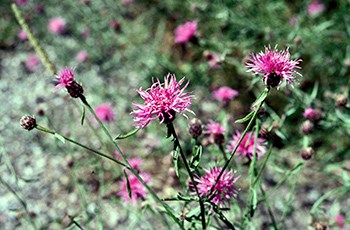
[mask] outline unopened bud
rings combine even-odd
[[[66,86],[66,88],[71,97],[76,98],[83,96],[83,91],[84,93],[83,87],[75,81],[74,81],[68,86]]]
[[[308,147],[307,148],[302,150],[300,154],[301,154],[301,157],[305,160],[309,160],[315,153],[316,152],[312,149],[314,148]]]
[[[306,120],[302,123],[301,128],[302,134],[303,132],[306,136],[307,135],[313,132],[314,125],[311,121],[307,120]]]
[[[195,118],[194,118],[190,121],[189,126],[189,131],[190,135],[194,138],[198,138],[202,133],[202,123],[199,119]]]
[[[348,102],[348,98],[344,95],[340,94],[341,95],[337,95],[336,94],[335,99],[337,106],[341,107],[345,107],[346,106]]]
[[[23,116],[20,120],[20,125],[25,129],[29,131],[35,128],[37,124],[36,125],[36,120],[33,116],[27,115]]]
[[[213,139],[215,144],[220,145],[221,145],[225,142],[225,138],[223,134],[210,134],[213,135]]]

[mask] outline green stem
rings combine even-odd
[[[260,101],[258,105],[248,124],[241,136],[233,151],[231,152],[231,156],[225,164],[217,178],[215,183],[211,188],[208,196],[209,196],[208,200],[212,200],[215,195],[216,194],[212,194],[214,190],[214,188],[217,184],[221,177],[233,158],[233,157],[248,131],[251,127],[258,113],[268,94],[269,90],[269,88],[265,88],[264,92],[262,94],[258,99]]]
[[[129,169],[131,167],[127,165],[105,154],[93,149],[78,142],[72,139],[65,136],[59,134],[53,131],[39,125],[37,125],[36,128],[37,129],[40,131],[48,133],[53,135],[57,134],[61,136],[66,140],[81,147],[90,151],[100,156],[108,159],[120,165]]]
[[[277,224],[271,208],[269,204],[268,200],[265,201],[268,212],[271,219],[272,224],[275,230],[278,230]],[[260,190],[263,196],[265,196],[265,192],[262,186],[260,184]]]
[[[169,206],[161,200],[158,196],[147,184],[141,177],[136,170],[132,167],[131,166],[126,158],[126,157],[122,152],[117,144],[113,139],[113,138],[107,129],[98,117],[92,107],[91,107],[84,96],[80,97],[80,98],[83,103],[89,110],[96,120],[103,131],[114,146],[128,167],[127,167],[131,172],[145,187],[150,193],[154,199],[160,203],[165,209],[167,212],[180,227],[182,229],[184,228],[183,227],[180,221],[173,213],[174,212],[170,206]]]
[[[57,73],[56,72],[56,68],[54,64],[50,61],[47,54],[44,49],[40,46],[39,42],[35,37],[26,23],[21,13],[16,4],[13,3],[11,6],[16,18],[16,19],[21,27],[26,33],[29,41],[33,47],[36,53],[38,54],[41,61],[43,63],[47,70],[48,70],[53,74]]]
[[[176,145],[178,147],[180,152],[181,158],[182,158],[186,169],[188,173],[194,188],[197,196],[198,197],[201,211],[201,215],[202,229],[206,229],[205,212],[204,204],[202,198],[199,193],[198,190],[196,183],[192,174],[184,153],[181,146],[176,132],[174,127],[173,123],[169,123],[168,125],[167,123],[168,132],[173,135],[174,139],[175,148],[176,150]]]
[[[225,162],[229,160],[228,159],[227,156],[223,147],[223,145],[220,145],[218,146],[223,155],[223,157],[225,161]]]

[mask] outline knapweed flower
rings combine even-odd
[[[145,90],[141,89],[137,91],[140,95],[144,101],[144,104],[133,103],[136,108],[137,109],[130,113],[134,116],[134,120],[136,127],[145,128],[150,122],[154,120],[159,119],[161,124],[166,122],[166,124],[171,122],[175,119],[176,113],[179,113],[186,117],[188,117],[182,112],[185,111],[193,113],[188,107],[190,106],[192,101],[192,97],[191,93],[183,93],[184,89],[188,86],[189,82],[181,89],[181,86],[185,80],[182,78],[178,83],[174,74],[169,74],[164,77],[164,83],[161,83],[158,78],[149,89]]]
[[[235,90],[227,86],[223,86],[213,91],[212,95],[214,99],[225,102],[229,101],[233,99],[239,95],[238,91]]]
[[[63,18],[59,17],[54,17],[56,18],[51,18],[49,21],[48,28],[50,32],[54,34],[59,35],[64,33],[66,28],[66,22]]]
[[[26,32],[22,29],[21,31],[20,29],[20,31],[17,36],[18,36],[18,38],[22,41],[24,41],[28,39],[28,36]]]
[[[320,14],[324,11],[325,7],[323,3],[317,0],[315,0],[310,3],[309,4],[307,8],[308,14],[312,17],[314,17]]]
[[[75,59],[80,62],[85,62],[88,58],[88,54],[86,50],[81,50],[83,51],[80,51],[76,54]]]
[[[136,204],[138,200],[143,200],[146,198],[147,192],[146,188],[144,186],[138,179],[135,175],[131,174],[127,176],[129,177],[128,178],[130,189],[130,193],[131,197],[129,196],[127,182],[126,178],[125,178],[121,181],[120,186],[121,190],[117,194],[127,202],[133,202],[133,204]],[[146,173],[140,173],[140,176],[147,184],[150,180],[150,175]]]
[[[277,86],[278,90],[284,78],[288,84],[293,84],[297,79],[297,75],[301,76],[301,74],[295,70],[302,68],[298,65],[302,59],[290,60],[290,54],[288,49],[282,51],[278,51],[276,46],[272,51],[270,47],[265,47],[265,53],[261,52],[257,54],[252,54],[247,63],[246,62],[246,67],[248,68],[247,72],[251,72],[255,75],[259,74],[263,75],[263,80],[266,86],[273,88]]]
[[[56,76],[56,81],[60,83],[56,85],[56,88],[61,89],[59,88],[70,86],[73,82],[75,80],[74,77],[74,71],[67,67],[61,71],[59,75],[60,76]]]
[[[174,32],[175,36],[175,43],[182,44],[180,43],[184,43],[188,41],[196,34],[197,30],[197,22],[195,21],[188,21],[180,25],[176,28]]]
[[[103,122],[112,122],[114,120],[115,116],[113,109],[110,105],[106,104],[101,104],[95,108],[95,112],[98,118]],[[95,122],[97,121],[93,119],[94,123]]]
[[[33,129],[37,126],[35,117],[34,116],[27,115],[23,116],[20,120],[20,124],[22,127],[23,128],[29,131]]]
[[[222,61],[221,59],[221,55],[219,53],[207,51],[204,51],[203,55],[206,59],[209,66],[213,69],[214,69],[218,68]]]
[[[40,63],[40,59],[39,58],[36,54],[31,54],[33,55],[29,55],[25,63],[26,68],[31,72],[34,72],[36,70]]]
[[[223,143],[225,139],[224,135],[225,129],[220,125],[222,124],[210,120],[208,124],[206,125],[204,130],[204,134],[209,134],[209,140],[211,143],[215,143],[219,145],[223,144]]]
[[[229,205],[232,198],[236,199],[239,191],[240,190],[235,184],[240,177],[240,176],[235,177],[236,171],[224,171],[218,182],[215,186],[213,190],[214,195],[211,201],[218,206]],[[208,196],[211,189],[214,185],[222,169],[218,167],[214,167],[209,170],[205,170],[206,174],[199,178],[194,179],[197,184],[197,188],[199,193],[202,197]],[[191,193],[195,196],[195,191]],[[192,187],[194,186],[190,185]]]
[[[70,95],[70,96],[74,98],[79,98],[77,97],[83,98],[83,93],[84,91],[82,86],[77,83],[74,79],[74,73],[70,68],[66,67],[66,68],[62,70],[58,76],[57,75],[55,81],[59,83],[59,84],[56,85],[56,88],[59,89],[63,87],[65,87]]]
[[[266,150],[267,150],[265,146],[262,145],[265,140],[264,138],[255,138],[255,133],[251,132],[247,132],[245,136],[237,149],[236,154],[243,157],[245,156],[252,160],[253,156],[254,150],[256,144],[256,153],[258,158],[265,154]],[[227,151],[232,152],[238,143],[239,139],[240,139],[242,134],[238,131],[236,131],[235,135],[233,135],[232,139],[227,147]]]
[[[318,121],[322,118],[322,114],[321,110],[316,108],[317,109],[315,109],[310,106],[306,108],[303,114],[304,118],[309,119],[313,121]]]

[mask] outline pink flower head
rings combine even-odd
[[[27,34],[24,30],[20,30],[20,32],[18,34],[18,38],[22,41],[24,41],[28,39],[28,35]]]
[[[51,33],[56,34],[56,35],[63,34],[66,28],[66,22],[63,18],[59,17],[54,17],[56,18],[51,18],[49,21],[48,28]]]
[[[345,220],[346,220],[344,216],[345,215],[343,215],[339,213],[336,217],[335,220],[336,225],[340,228],[343,229],[344,229],[345,225]]]
[[[252,54],[247,63],[246,62],[246,67],[248,68],[247,72],[251,72],[255,75],[259,74],[263,75],[263,80],[266,85],[273,88],[277,86],[278,90],[283,81],[281,80],[285,79],[287,83],[291,84],[296,81],[296,75],[302,76],[294,69],[300,69],[299,63],[302,59],[290,60],[290,54],[288,49],[282,51],[278,51],[276,46],[272,51],[270,47],[265,47],[265,53],[261,52],[257,54]]]
[[[80,51],[76,54],[75,59],[80,62],[85,62],[88,58],[88,54],[86,50],[81,50],[83,51]]]
[[[122,0],[122,4],[125,5],[129,5],[134,3],[134,0]]]
[[[130,113],[134,115],[134,120],[136,127],[145,128],[152,120],[160,119],[160,123],[170,123],[175,119],[176,113],[179,113],[186,117],[187,117],[182,111],[194,112],[187,108],[190,106],[192,101],[192,97],[191,93],[183,93],[184,89],[188,86],[189,82],[181,89],[181,86],[184,81],[184,77],[177,83],[175,75],[169,73],[168,75],[164,77],[164,83],[161,83],[158,78],[149,89],[145,90],[141,89],[137,91],[140,95],[144,101],[144,104],[140,104],[134,103],[136,110]]]
[[[308,14],[313,17],[318,15],[322,13],[323,12],[325,8],[324,4],[320,1],[316,0],[314,0],[310,3],[309,4],[307,8]]]
[[[256,143],[256,153],[258,158],[259,158],[266,153],[267,148],[261,144],[266,140],[262,138],[257,138],[257,142],[255,139],[255,134],[252,132],[248,132],[245,136],[237,149],[236,154],[241,156],[245,156],[252,160],[253,156],[254,150]],[[235,135],[233,135],[233,139],[231,140],[229,145],[227,146],[227,150],[232,153],[232,152],[236,146],[242,134],[238,131],[237,130]]]
[[[36,54],[31,54],[33,55],[29,55],[25,63],[26,68],[30,71],[33,72],[34,72],[40,63],[40,59],[39,58]]]
[[[180,43],[184,43],[191,39],[195,34],[197,30],[197,22],[195,21],[188,21],[180,25],[176,28],[174,32],[175,34],[175,43],[182,44]]]
[[[212,120],[211,120],[208,122],[210,123],[205,126],[205,128],[204,133],[207,134],[223,134],[225,131],[226,130],[222,127],[220,123],[215,122]]]
[[[306,108],[303,114],[304,118],[309,119],[315,121],[316,121],[320,120],[322,116],[322,112],[318,109],[315,109],[310,106]]]
[[[127,202],[132,202],[136,204],[138,200],[144,200],[147,194],[147,191],[143,185],[137,178],[135,175],[131,174],[129,176],[128,174],[128,179],[130,187],[130,192],[131,198],[129,195],[127,185],[127,181],[125,177],[122,181],[120,185],[121,189],[117,194]],[[146,173],[141,173],[140,175],[141,177],[146,183],[150,181],[150,175]]]
[[[203,54],[206,59],[209,66],[213,69],[214,69],[218,68],[222,61],[221,59],[221,55],[218,53],[207,51],[206,50]]]
[[[216,100],[225,102],[229,101],[233,99],[239,95],[238,91],[235,90],[229,87],[225,86],[223,86],[213,91],[212,95]]]
[[[113,109],[110,105],[106,104],[101,104],[95,108],[95,112],[98,118],[103,122],[112,122],[114,120],[115,116],[113,110]],[[95,123],[96,122],[97,124],[97,121],[93,119]]]
[[[57,75],[56,82],[60,82],[56,86],[57,89],[61,89],[59,88],[70,86],[74,81],[74,71],[67,67],[61,71],[58,77]]]
[[[16,0],[16,4],[20,6],[24,6],[28,4],[29,0]]]
[[[224,171],[217,184],[215,185],[213,194],[215,194],[211,201],[215,204],[219,206],[225,205],[229,205],[231,198],[236,199],[240,189],[234,185],[240,177],[240,176],[235,177],[236,172],[230,171],[228,172]],[[221,168],[214,167],[209,170],[205,170],[206,174],[200,178],[196,178],[194,179],[197,184],[198,191],[201,196],[208,196],[211,188],[215,183],[221,171]],[[194,185],[190,185],[191,188]],[[195,194],[194,192],[191,193]]]

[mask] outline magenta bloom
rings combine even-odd
[[[147,194],[147,191],[143,185],[137,178],[137,177],[132,174],[131,173],[128,177],[129,185],[130,185],[131,197],[129,196],[127,186],[127,182],[126,178],[123,179],[120,184],[121,190],[117,194],[127,202],[133,202],[133,204],[136,204],[138,200],[144,200]],[[146,183],[150,181],[150,175],[146,173],[141,173],[140,175],[141,177]]]
[[[176,28],[174,32],[175,34],[175,43],[182,44],[180,43],[184,43],[191,39],[195,34],[197,30],[197,22],[195,21],[188,21],[180,25]]]
[[[28,4],[29,0],[16,0],[16,3],[20,6],[24,6]]]
[[[240,176],[235,177],[236,172],[230,171],[228,172],[224,171],[218,182],[214,188],[215,195],[211,201],[218,206],[229,205],[232,198],[236,199],[240,189],[237,187],[235,185]],[[201,196],[205,196],[209,195],[210,189],[215,183],[221,171],[221,168],[215,167],[209,170],[205,170],[206,174],[200,178],[195,178],[197,185],[198,191]],[[195,191],[191,193],[195,196]]]
[[[221,55],[220,54],[215,52],[205,51],[203,54],[206,59],[209,66],[213,69],[214,69],[218,68],[222,61],[221,59]]]
[[[159,119],[161,124],[164,123],[170,123],[175,119],[176,113],[179,113],[186,117],[187,117],[182,111],[187,111],[193,113],[188,107],[190,106],[192,101],[192,97],[191,93],[183,93],[184,89],[188,86],[189,82],[181,89],[181,86],[184,81],[184,77],[177,83],[175,75],[169,73],[164,79],[164,83],[160,83],[159,79],[155,82],[153,84],[149,89],[145,90],[141,89],[137,91],[144,100],[144,104],[140,104],[134,103],[136,110],[130,113],[134,115],[134,121],[137,127],[141,128],[145,128],[150,122],[154,120]]]
[[[61,89],[59,88],[70,86],[74,81],[74,71],[67,67],[61,71],[58,77],[57,75],[56,81],[60,83],[56,85],[57,90],[58,89]]]
[[[31,54],[33,55],[29,55],[25,63],[26,68],[30,71],[33,72],[36,70],[40,63],[40,59],[39,58],[36,54]]]
[[[345,227],[345,223],[346,219],[345,219],[344,215],[343,215],[340,213],[336,216],[335,221],[336,225],[341,229],[347,230],[344,228]]]
[[[81,50],[83,51],[80,51],[76,54],[75,59],[80,62],[85,62],[88,58],[88,54],[86,50]]]
[[[255,138],[255,134],[252,132],[248,132],[245,136],[237,149],[236,154],[243,157],[244,156],[248,157],[250,159],[254,158],[253,157],[254,147],[256,141]],[[258,138],[257,140],[256,147],[256,153],[258,158],[259,158],[266,153],[267,148],[261,144],[266,140],[262,138]],[[238,131],[237,130],[235,135],[233,135],[233,139],[231,140],[229,145],[227,147],[227,151],[232,152],[236,146],[242,134]]]
[[[112,122],[114,120],[115,116],[113,110],[113,109],[110,105],[106,104],[101,104],[95,108],[95,112],[98,118],[103,122]]]
[[[223,86],[213,91],[212,95],[216,100],[225,102],[229,101],[233,99],[239,95],[238,91],[235,90],[229,87],[225,86]]]
[[[321,119],[322,117],[322,113],[319,109],[315,109],[310,106],[306,108],[303,114],[304,118],[309,119],[315,121],[317,121]]]
[[[294,69],[299,69],[302,67],[298,66],[302,59],[290,60],[290,55],[289,50],[278,51],[276,47],[272,51],[270,47],[265,47],[265,53],[261,52],[257,54],[252,54],[247,63],[246,62],[246,67],[248,68],[247,72],[251,72],[255,75],[259,74],[263,75],[263,80],[266,86],[279,88],[282,83],[282,80],[285,79],[287,83],[291,84],[295,82],[297,78],[297,75],[302,76]]]
[[[309,4],[307,10],[309,15],[313,17],[318,15],[322,13],[324,11],[325,7],[323,3],[317,0],[315,0],[310,3]]]
[[[20,30],[20,32],[18,34],[18,38],[22,41],[24,41],[28,39],[28,35],[27,34],[24,30]]]
[[[56,18],[51,18],[49,21],[48,28],[51,33],[58,35],[63,34],[66,28],[66,22],[63,18],[59,17],[54,17]]]

